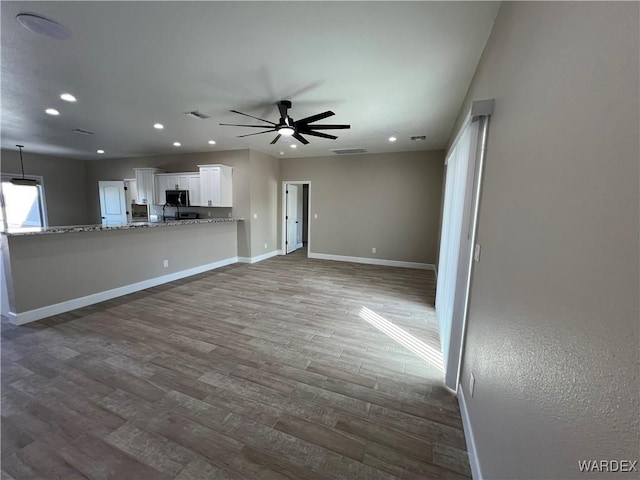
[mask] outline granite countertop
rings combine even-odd
[[[193,219],[179,220],[160,222],[133,222],[126,224],[105,226],[100,224],[90,225],[57,226],[42,228],[30,228],[10,229],[6,232],[0,232],[3,234],[9,236],[36,235],[47,234],[57,234],[79,232],[88,232],[99,231],[162,227],[217,223],[225,223],[242,221],[245,219],[239,218],[206,218],[204,219]]]

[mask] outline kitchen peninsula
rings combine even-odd
[[[238,225],[244,219],[228,218],[210,218],[151,223],[146,222],[110,226],[98,225],[87,225],[11,230],[2,234],[2,255],[10,310],[9,317],[12,323],[21,324],[47,317],[234,263],[238,261],[237,243]]]

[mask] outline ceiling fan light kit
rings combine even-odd
[[[301,134],[335,140],[338,136],[330,135],[316,130],[339,129],[350,129],[350,125],[342,124],[324,124],[310,125],[313,123],[336,114],[330,110],[295,121],[288,115],[288,111],[292,106],[292,102],[288,100],[280,100],[277,104],[280,114],[280,121],[277,123],[257,117],[235,110],[231,110],[231,112],[252,118],[270,124],[268,125],[226,124],[222,123],[219,125],[228,126],[235,126],[267,129],[260,132],[252,133],[238,136],[238,138],[274,132],[278,134],[269,144],[274,144],[283,136],[287,137],[290,136],[294,138],[304,145],[310,142]]]

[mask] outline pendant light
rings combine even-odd
[[[22,174],[22,178],[12,178],[11,183],[15,185],[32,186],[37,186],[38,182],[33,179],[25,179],[24,168],[23,164],[22,151],[23,145],[16,145],[20,151],[20,158]]]

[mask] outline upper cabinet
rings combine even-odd
[[[155,175],[155,203],[159,205],[165,204],[166,199],[165,190],[187,190],[189,193],[189,198],[190,206],[200,206],[200,174],[193,172],[185,173],[163,173]]]
[[[162,172],[162,170],[155,168],[134,168],[137,189],[136,196],[136,204],[146,205],[154,203],[155,195],[155,174]]]
[[[200,205],[207,207],[232,207],[233,200],[232,183],[232,174],[233,168],[225,165],[198,165],[200,172]]]

